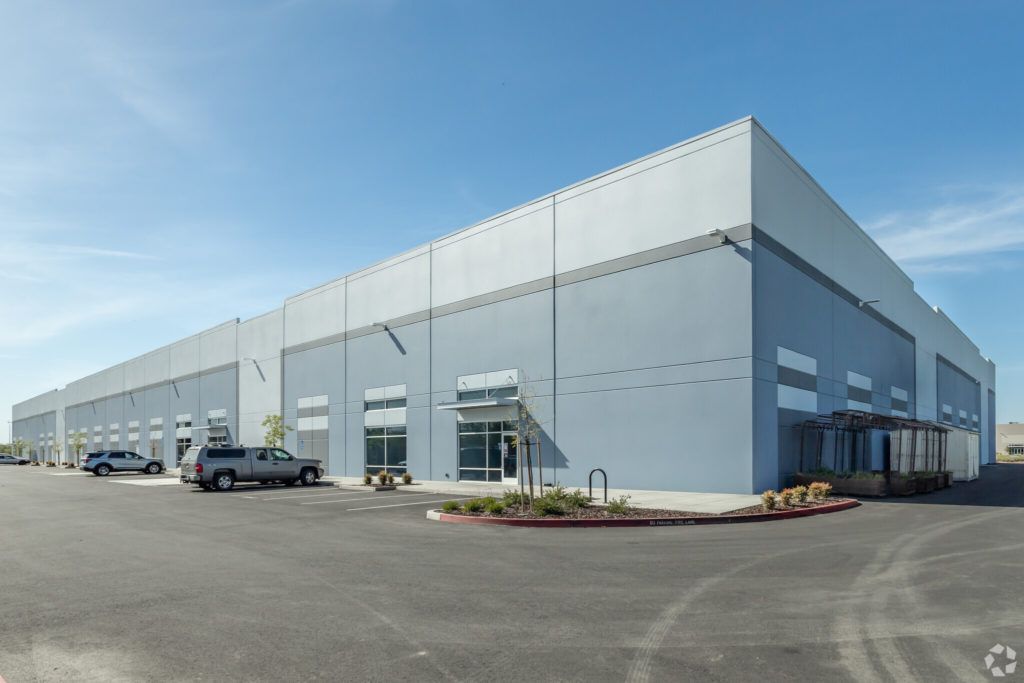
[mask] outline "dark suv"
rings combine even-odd
[[[296,458],[281,448],[264,446],[252,447],[221,445],[192,446],[186,452],[180,463],[180,483],[198,484],[202,489],[230,490],[236,482],[257,481],[261,483],[282,482],[288,485],[300,484],[308,486],[315,485],[324,473],[320,460]]]
[[[88,453],[82,458],[79,467],[82,471],[91,472],[98,476],[104,476],[114,471],[135,471],[153,475],[161,473],[164,469],[163,463],[158,460],[143,457],[136,453],[125,451],[101,451]]]

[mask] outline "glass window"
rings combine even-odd
[[[399,408],[403,408],[407,406],[406,398],[402,398],[388,399],[386,402],[386,407],[389,409]]]
[[[485,454],[487,441],[487,434],[466,434],[459,437],[459,464],[460,468],[486,468],[486,458]]]
[[[478,390],[466,390],[458,392],[458,400],[472,400],[483,399],[487,397],[487,392],[483,388]]]
[[[518,386],[513,385],[511,386],[505,386],[488,390],[488,397],[505,398],[513,398],[518,396]]]
[[[367,436],[366,441],[366,466],[368,470],[374,469],[374,473],[385,467],[385,441],[384,437],[375,437]]]
[[[271,459],[278,461],[289,461],[293,459],[291,455],[285,451],[280,449],[271,449],[270,451]]]
[[[382,400],[378,400],[374,401],[365,401],[365,411],[376,410],[386,409],[386,401]]]
[[[125,459],[125,454],[122,452],[114,452],[116,453],[111,453],[109,457],[112,459]]]
[[[262,461],[268,461],[268,455],[266,449],[256,449],[256,459]]]
[[[406,435],[406,426],[395,426],[385,428],[366,428],[365,463],[365,471],[371,475],[375,475],[382,470],[399,476],[407,470]]]
[[[212,448],[206,451],[206,457],[209,459],[243,459],[245,456],[245,449],[227,448]]]

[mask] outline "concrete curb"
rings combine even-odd
[[[547,528],[606,527],[636,527],[687,526],[763,522],[832,513],[856,507],[862,504],[856,500],[851,499],[816,507],[776,512],[741,515],[724,515],[704,517],[651,518],[591,519],[567,519],[561,518],[539,519],[528,519],[477,517],[450,514],[437,510],[430,510],[425,514],[428,520],[460,524]]]

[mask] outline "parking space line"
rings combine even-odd
[[[258,498],[254,496],[242,496],[248,498],[266,501],[285,500],[289,499],[315,497],[354,495],[366,493],[362,491],[350,491],[348,492],[320,493],[311,492],[304,494],[300,494],[275,497],[264,497]]]
[[[380,495],[363,498],[347,499],[341,500],[321,501],[317,501],[306,503],[300,503],[300,505],[306,505],[325,504],[339,502],[352,502],[362,500],[381,499]],[[417,493],[415,494],[396,494],[403,497],[431,495],[438,495],[434,493]]]
[[[373,506],[350,509],[345,510],[347,511],[358,511],[383,508],[417,505],[441,503],[451,500],[468,499],[472,497],[466,496],[462,496],[460,497],[455,497],[443,498],[439,500],[427,501],[422,501],[410,503],[393,504],[378,506]]]
[[[245,497],[254,498],[260,495],[278,495],[283,493],[298,494],[304,493],[309,494],[315,493],[319,491],[327,491],[335,488],[326,486],[307,488],[294,488],[282,486],[272,487],[269,484],[267,487],[261,486],[257,487],[243,486],[237,486],[228,491],[219,492],[223,494],[229,494],[239,497]]]

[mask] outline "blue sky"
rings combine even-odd
[[[1018,122],[1024,99],[1020,66],[1024,3],[498,2],[291,2],[64,3],[4,2],[0,12],[0,413],[12,403],[231,318],[264,313],[292,294],[575,181],[748,114],[754,114],[915,280],[924,299],[943,308],[997,363],[998,420],[1024,420],[1024,286],[1024,139]]]

